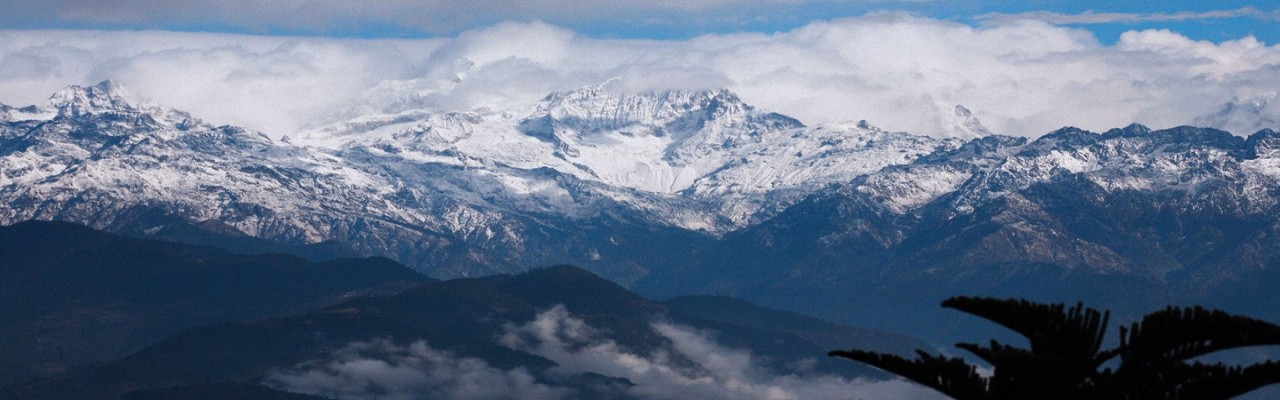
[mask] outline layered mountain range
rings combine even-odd
[[[520,109],[444,112],[422,109],[370,115],[283,137],[203,122],[182,112],[136,102],[111,82],[91,87],[68,87],[46,104],[0,111],[0,223],[45,219],[70,221],[125,234],[175,240],[264,240],[304,254],[319,242],[352,254],[385,255],[438,278],[509,272],[556,263],[574,263],[652,295],[711,293],[738,295],[769,304],[878,327],[908,330],[929,324],[930,313],[910,313],[955,294],[1017,295],[1045,300],[1097,299],[1111,307],[1142,312],[1165,302],[1237,303],[1276,318],[1277,304],[1244,301],[1275,289],[1280,225],[1280,133],[1266,129],[1242,138],[1220,130],[1188,127],[1154,130],[1136,125],[1097,134],[1069,127],[1033,139],[990,134],[964,107],[955,107],[952,133],[973,139],[946,139],[880,130],[865,122],[806,125],[790,117],[755,109],[727,90],[618,93],[595,87],[554,94]]]
[[[239,255],[215,248],[123,237],[61,222],[31,221],[0,228],[0,272],[6,277],[0,284],[0,326],[0,353],[6,355],[0,365],[0,386],[64,371],[75,366],[109,361],[129,354],[192,326],[302,313],[362,296],[391,295],[431,280],[385,258],[343,258],[318,263],[280,254]]]
[[[317,263],[281,254],[237,255],[220,249],[119,236],[61,222],[31,221],[0,228],[0,305],[0,399],[237,399],[400,398],[675,399],[694,391],[706,398],[748,398],[757,392],[791,396],[824,392],[823,398],[841,398],[849,390],[872,390],[884,386],[911,391],[905,384],[851,379],[887,377],[867,367],[822,357],[827,349],[851,345],[902,354],[927,345],[910,337],[849,327],[717,296],[689,296],[660,301],[649,300],[578,267],[558,266],[516,274],[436,282],[384,258],[346,258]]]

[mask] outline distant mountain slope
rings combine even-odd
[[[789,333],[824,348],[879,348],[886,352],[900,354],[913,354],[916,349],[930,348],[927,343],[900,335],[850,327],[796,313],[766,308],[739,299],[717,296],[683,296],[666,300],[661,303],[680,314],[703,320],[766,331]],[[749,348],[757,348],[757,346],[743,346]]]
[[[579,268],[563,266],[536,270],[523,274],[448,281],[415,288],[394,296],[357,298],[310,314],[245,323],[212,325],[191,329],[118,361],[74,370],[56,377],[0,390],[5,399],[111,399],[139,390],[129,398],[143,398],[150,393],[197,393],[235,390],[248,392],[257,384],[322,395],[319,386],[301,386],[288,372],[299,367],[315,378],[332,371],[322,368],[358,355],[402,368],[392,376],[413,380],[415,368],[428,368],[434,379],[417,387],[418,396],[434,398],[427,389],[453,388],[448,369],[469,364],[471,373],[490,377],[529,374],[528,388],[564,394],[549,398],[636,398],[660,378],[681,377],[690,390],[718,385],[722,389],[751,382],[718,382],[725,363],[743,363],[741,350],[727,350],[711,363],[702,352],[685,347],[712,338],[718,343],[765,344],[751,349],[750,364],[736,364],[737,368],[760,369],[740,379],[760,379],[771,374],[797,374],[789,379],[804,380],[833,373],[882,376],[856,364],[835,362],[825,357],[827,348],[806,338],[816,333],[847,335],[851,341],[892,352],[904,343],[918,343],[909,338],[869,332],[737,302],[696,300],[699,314],[718,315],[722,309],[749,323],[714,321],[639,296]],[[416,355],[430,355],[423,364],[398,364]],[[376,380],[364,382],[374,388],[380,383]],[[495,391],[506,381],[493,381]],[[362,391],[359,385],[342,390]],[[193,389],[169,389],[196,385]]]
[[[283,255],[234,255],[223,250],[122,237],[67,223],[32,221],[0,228],[0,305],[0,353],[4,354],[0,382],[6,383],[56,373],[72,366],[118,358],[189,327],[217,322],[250,320],[311,310],[356,296],[381,293],[388,294],[431,280],[387,259],[339,259],[318,263]]]
[[[992,136],[920,158],[911,164],[886,168],[817,194],[763,223],[728,235],[693,268],[652,275],[636,287],[645,293],[722,293],[842,321],[858,321],[880,328],[908,332],[927,332],[940,342],[955,340],[955,327],[935,305],[944,297],[961,294],[1103,304],[1123,318],[1144,313],[1170,303],[1207,304],[1267,319],[1280,321],[1280,303],[1273,295],[1280,270],[1280,163],[1277,132],[1265,129],[1245,139],[1218,130],[1183,127],[1159,131],[1136,125],[1099,134],[1067,127],[1034,140]]]

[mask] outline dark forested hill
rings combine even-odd
[[[283,397],[273,389],[329,396],[369,390],[433,398],[454,398],[470,379],[496,379],[489,390],[500,390],[515,379],[527,386],[519,390],[546,391],[551,398],[633,398],[679,385],[716,394],[746,384],[770,385],[799,384],[807,377],[851,385],[850,376],[883,376],[860,365],[834,361],[823,356],[832,342],[853,343],[886,351],[899,351],[924,344],[906,337],[862,330],[730,300],[711,298],[679,299],[664,303],[651,301],[577,267],[559,266],[519,274],[431,283],[393,296],[358,298],[305,315],[194,327],[120,360],[83,368],[0,391],[5,398],[76,399],[152,398],[167,393],[197,398],[231,392],[260,392]],[[407,380],[415,383],[404,388],[389,380]]]
[[[8,383],[55,373],[73,365],[110,360],[130,353],[184,329],[201,324],[247,320],[308,311],[360,295],[395,292],[431,280],[385,258],[341,259],[315,263],[296,257],[275,254],[237,255],[218,249],[128,238],[66,223],[33,221],[0,228],[0,277],[0,353],[0,382]]]

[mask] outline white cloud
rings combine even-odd
[[[457,356],[451,353],[433,349],[421,340],[404,347],[387,340],[352,343],[333,352],[330,359],[300,364],[291,369],[271,372],[266,381],[267,385],[295,392],[342,400],[401,400],[424,399],[457,400],[508,399],[517,400],[551,400],[565,398],[569,391],[534,382],[534,377],[522,367],[506,371],[489,366],[484,360]]]
[[[70,84],[91,84],[104,79],[115,79],[136,94],[174,108],[188,110],[215,123],[237,124],[274,132],[288,132],[311,121],[325,118],[350,103],[355,94],[386,79],[405,79],[415,76],[424,59],[442,42],[434,40],[412,41],[383,40],[369,41],[161,32],[51,31],[0,31],[0,103],[20,105],[40,103],[57,89]]]
[[[1280,127],[1280,92],[1271,92],[1271,93],[1235,100],[1225,105],[1214,113],[1203,115],[1195,121],[1195,125],[1213,126],[1222,128],[1231,132],[1254,132],[1263,129]]]
[[[505,23],[448,38],[419,40],[363,40],[156,32],[0,31],[0,102],[13,105],[35,104],[65,84],[89,84],[108,77],[121,82],[133,92],[217,123],[242,124],[277,135],[363,112],[396,110],[411,106],[449,110],[530,105],[548,93],[609,82],[608,88],[623,91],[669,88],[727,87],[761,108],[794,116],[808,123],[865,119],[884,128],[930,134],[944,131],[937,113],[955,104],[965,104],[992,132],[1034,136],[1068,124],[1097,131],[1136,122],[1158,127],[1188,124],[1232,101],[1267,95],[1280,86],[1280,46],[1268,45],[1250,37],[1217,43],[1191,40],[1175,32],[1156,30],[1126,32],[1115,45],[1102,45],[1087,31],[1028,20],[980,27],[893,13],[812,23],[788,32],[709,35],[678,41],[596,39],[545,23]]]
[[[655,322],[652,326],[655,332],[669,340],[670,347],[654,354],[642,355],[621,347],[566,311],[563,307],[558,306],[538,315],[537,319],[520,326],[511,326],[501,340],[504,345],[548,358],[558,363],[557,372],[567,374],[592,372],[608,376],[625,378],[635,385],[625,391],[636,398],[659,400],[694,398],[700,399],[749,400],[816,399],[940,399],[945,397],[924,387],[897,380],[887,381],[852,380],[833,376],[804,376],[767,370],[759,365],[763,363],[747,350],[726,348],[716,343],[710,333],[664,322]],[[672,360],[678,357],[693,362],[694,369]]]
[[[557,305],[526,324],[508,325],[499,343],[548,358],[559,364],[540,378],[520,367],[505,371],[492,367],[484,361],[433,349],[422,340],[403,347],[385,339],[353,343],[322,358],[269,373],[264,384],[288,391],[345,400],[454,399],[570,399],[599,397],[656,400],[698,399],[716,400],[875,399],[913,400],[946,398],[928,388],[898,380],[887,381],[853,380],[833,376],[788,374],[765,370],[749,351],[724,347],[714,342],[710,333],[667,323],[653,323],[653,330],[670,341],[670,345],[654,354],[639,355],[621,346],[561,307]],[[569,382],[574,375],[592,373],[614,378],[625,378],[631,385],[599,382],[584,388],[581,381],[571,387],[549,382]]]

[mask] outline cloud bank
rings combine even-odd
[[[346,400],[439,399],[541,399],[619,398],[656,400],[701,399],[716,400],[873,399],[915,400],[946,398],[928,389],[901,381],[850,380],[832,376],[801,376],[764,370],[749,351],[722,347],[713,341],[709,333],[664,323],[654,323],[653,329],[672,343],[668,348],[655,354],[641,355],[630,352],[559,306],[538,315],[536,320],[519,325],[509,325],[499,342],[509,347],[545,357],[559,363],[538,380],[522,367],[504,372],[478,359],[459,356],[433,349],[421,341],[403,347],[386,340],[353,343],[333,353],[330,359],[312,361],[270,375],[265,384],[289,391]],[[542,383],[546,381],[568,382],[586,372],[630,381],[570,386]],[[671,361],[677,357],[691,361],[693,365]]]
[[[334,352],[331,359],[302,364],[292,370],[275,372],[268,377],[266,384],[293,392],[309,394],[343,400],[399,400],[422,399],[480,400],[485,399],[548,400],[565,398],[569,391],[534,382],[534,377],[522,368],[505,371],[499,370],[476,358],[458,357],[451,353],[433,349],[420,340],[407,346],[400,346],[386,339],[365,342],[356,342]]]
[[[622,348],[558,306],[538,315],[537,319],[521,326],[510,328],[501,340],[504,345],[548,358],[559,364],[554,372],[570,374],[589,372],[627,379],[636,385],[627,389],[627,395],[641,399],[662,400],[691,398],[717,400],[864,399],[942,399],[946,397],[923,387],[902,381],[884,381],[850,380],[833,376],[803,376],[766,370],[759,365],[764,364],[747,350],[726,348],[714,342],[712,333],[662,322],[653,323],[652,328],[671,343],[668,349],[655,354],[639,355]],[[696,367],[692,368],[672,361],[676,356],[692,361]]]
[[[809,124],[864,119],[886,129],[933,135],[946,130],[939,115],[962,103],[994,133],[1035,136],[1066,125],[1101,130],[1137,122],[1158,128],[1207,121],[1236,121],[1228,128],[1245,135],[1277,119],[1275,106],[1257,107],[1259,115],[1210,118],[1231,103],[1252,104],[1272,98],[1280,86],[1280,48],[1249,37],[1220,42],[1195,41],[1167,29],[1125,32],[1114,45],[1102,45],[1090,32],[1028,19],[979,27],[903,14],[885,13],[814,23],[787,32],[710,35],[674,41],[597,39],[544,23],[503,23],[445,38],[414,40],[364,40],[162,32],[0,31],[0,102],[16,106],[37,103],[65,84],[89,84],[110,77],[140,96],[190,112],[211,122],[244,125],[276,136],[369,112],[393,112],[411,108],[464,111],[482,107],[520,110],[551,92],[604,84],[615,91],[727,87],[757,107],[794,116]]]

